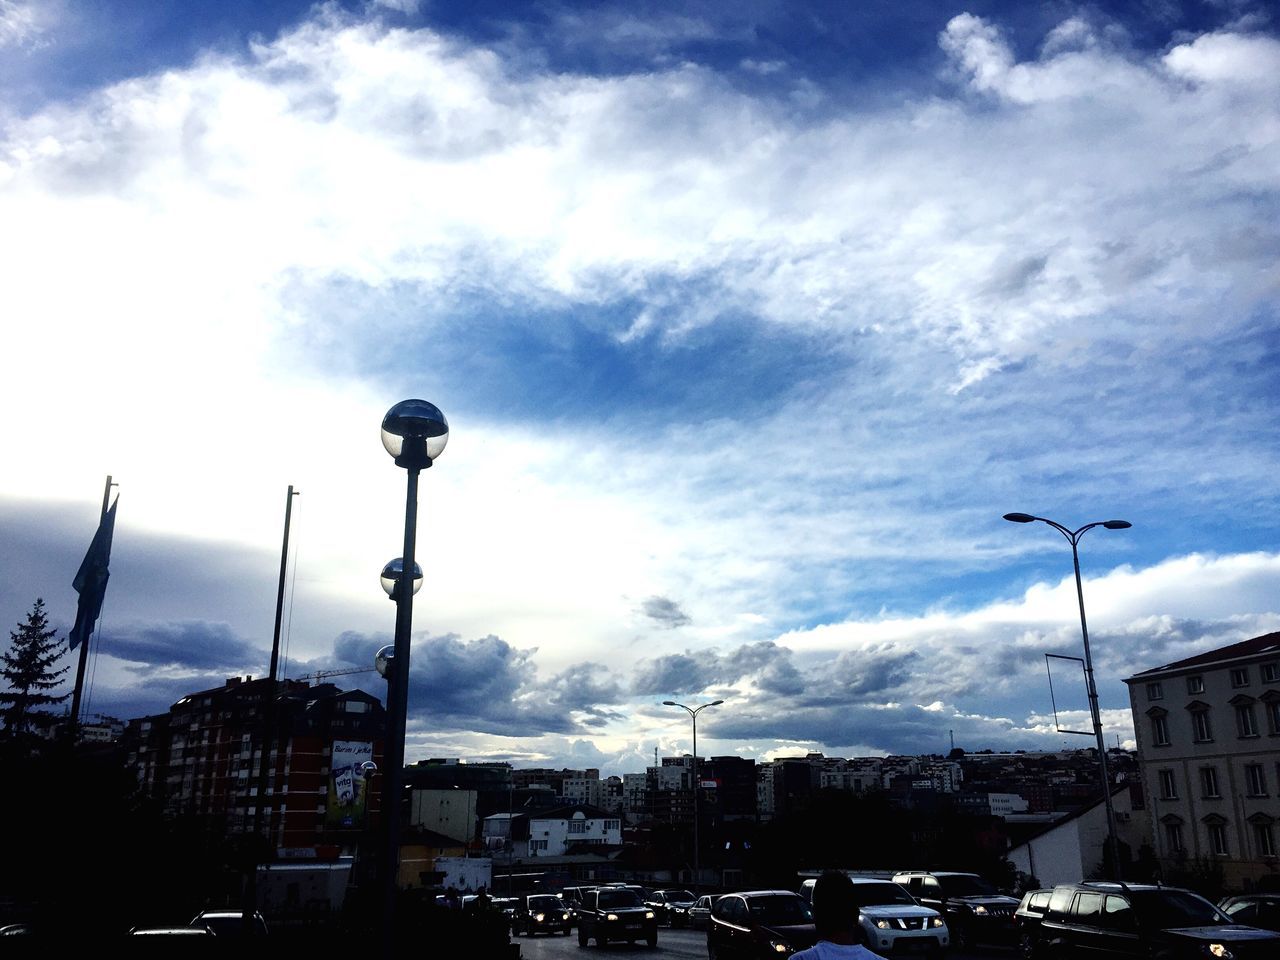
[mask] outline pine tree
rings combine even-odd
[[[17,632],[10,631],[11,647],[1,655],[3,663],[0,673],[9,683],[10,693],[0,693],[0,704],[4,709],[6,732],[11,736],[26,732],[32,714],[40,707],[65,701],[70,694],[56,696],[46,692],[60,685],[60,679],[70,667],[55,669],[55,665],[65,652],[65,647],[55,640],[56,630],[49,629],[43,599],[38,597],[25,621],[19,623]]]

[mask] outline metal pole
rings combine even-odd
[[[404,758],[413,595],[413,572],[415,567],[416,525],[420,467],[408,466],[408,473],[401,577],[396,589],[397,612],[391,677],[388,684],[387,730],[385,756],[387,768],[383,784],[382,810],[386,825],[385,833],[386,843],[383,860],[384,924],[383,936],[386,956],[391,956],[395,946],[395,924],[401,830],[400,802],[404,779]]]
[[[693,797],[694,829],[693,833],[694,839],[694,883],[696,893],[700,877],[699,844],[699,790],[696,724],[697,710],[691,713],[692,721],[693,753]]]
[[[78,663],[71,711],[70,734],[69,743],[75,745],[79,723],[84,679],[89,652],[90,641],[93,631],[92,624],[89,633],[82,641]],[[111,487],[116,485],[112,483],[112,475],[107,475],[105,484],[100,515],[100,525],[105,520],[109,507],[109,500]]]
[[[1108,827],[1108,843],[1111,853],[1113,878],[1119,880],[1123,877],[1119,854],[1117,824],[1112,798],[1100,712],[1099,702],[1092,663],[1082,587],[1082,581],[1077,546],[1079,535],[1083,533],[1083,529],[1070,536],[1082,632],[1088,695],[1097,746]]]

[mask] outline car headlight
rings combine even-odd
[[[932,917],[930,925],[935,928],[944,927],[944,922],[941,917]]]
[[[566,920],[570,919],[570,917],[569,913],[563,913],[562,916],[562,920]]]
[[[654,919],[655,915],[653,911],[647,911],[645,915],[645,919]]]
[[[613,913],[609,913],[606,917],[606,921],[616,921],[619,919],[618,915]]]
[[[976,905],[972,908],[974,915],[987,915],[988,911],[986,907],[980,904]]]
[[[788,954],[792,952],[790,944],[785,941],[779,940],[769,940],[769,947],[776,953],[780,955]]]
[[[891,922],[885,919],[881,919],[876,922],[876,927],[880,929],[889,929],[891,926]]]
[[[1209,955],[1216,958],[1224,958],[1224,960],[1229,960],[1234,956],[1228,948],[1224,944],[1218,943],[1213,943],[1208,946],[1207,950]]]

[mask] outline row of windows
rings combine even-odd
[[[1235,704],[1234,709],[1237,737],[1242,739],[1253,738],[1260,735],[1254,703]],[[1214,738],[1210,707],[1205,706],[1189,709],[1192,727],[1193,740],[1198,743],[1212,742]],[[1162,709],[1153,708],[1149,713],[1153,746],[1167,746],[1171,743],[1169,731],[1168,716]],[[1280,734],[1280,699],[1263,704],[1270,734]]]
[[[1246,764],[1244,768],[1248,796],[1257,797],[1268,795],[1266,773],[1263,764]],[[1199,769],[1199,778],[1202,798],[1215,799],[1221,798],[1217,768],[1213,766],[1204,766]],[[1176,772],[1171,769],[1160,769],[1158,773],[1161,798],[1167,800],[1175,800],[1179,798]],[[1280,763],[1277,763],[1277,777],[1280,778]]]
[[[1240,667],[1230,669],[1231,686],[1238,689],[1249,686],[1251,681],[1249,667]],[[1280,662],[1261,665],[1260,674],[1262,683],[1271,683],[1280,682]],[[1185,678],[1187,693],[1191,695],[1203,694],[1205,690],[1203,675],[1192,675]],[[1146,684],[1147,700],[1159,700],[1164,698],[1163,681],[1153,681]]]
[[[1269,823],[1257,823],[1252,825],[1256,855],[1263,857],[1277,857],[1277,849],[1273,825]],[[1222,822],[1211,822],[1205,824],[1209,847],[1212,854],[1219,856],[1231,856],[1227,824]],[[1184,840],[1183,824],[1176,822],[1166,822],[1164,826],[1166,845],[1169,851],[1174,854],[1187,852]]]

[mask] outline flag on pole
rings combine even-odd
[[[109,573],[108,567],[118,498],[103,517],[72,584],[79,596],[76,621],[68,636],[68,648],[74,650],[80,642],[87,641],[101,612]]]

